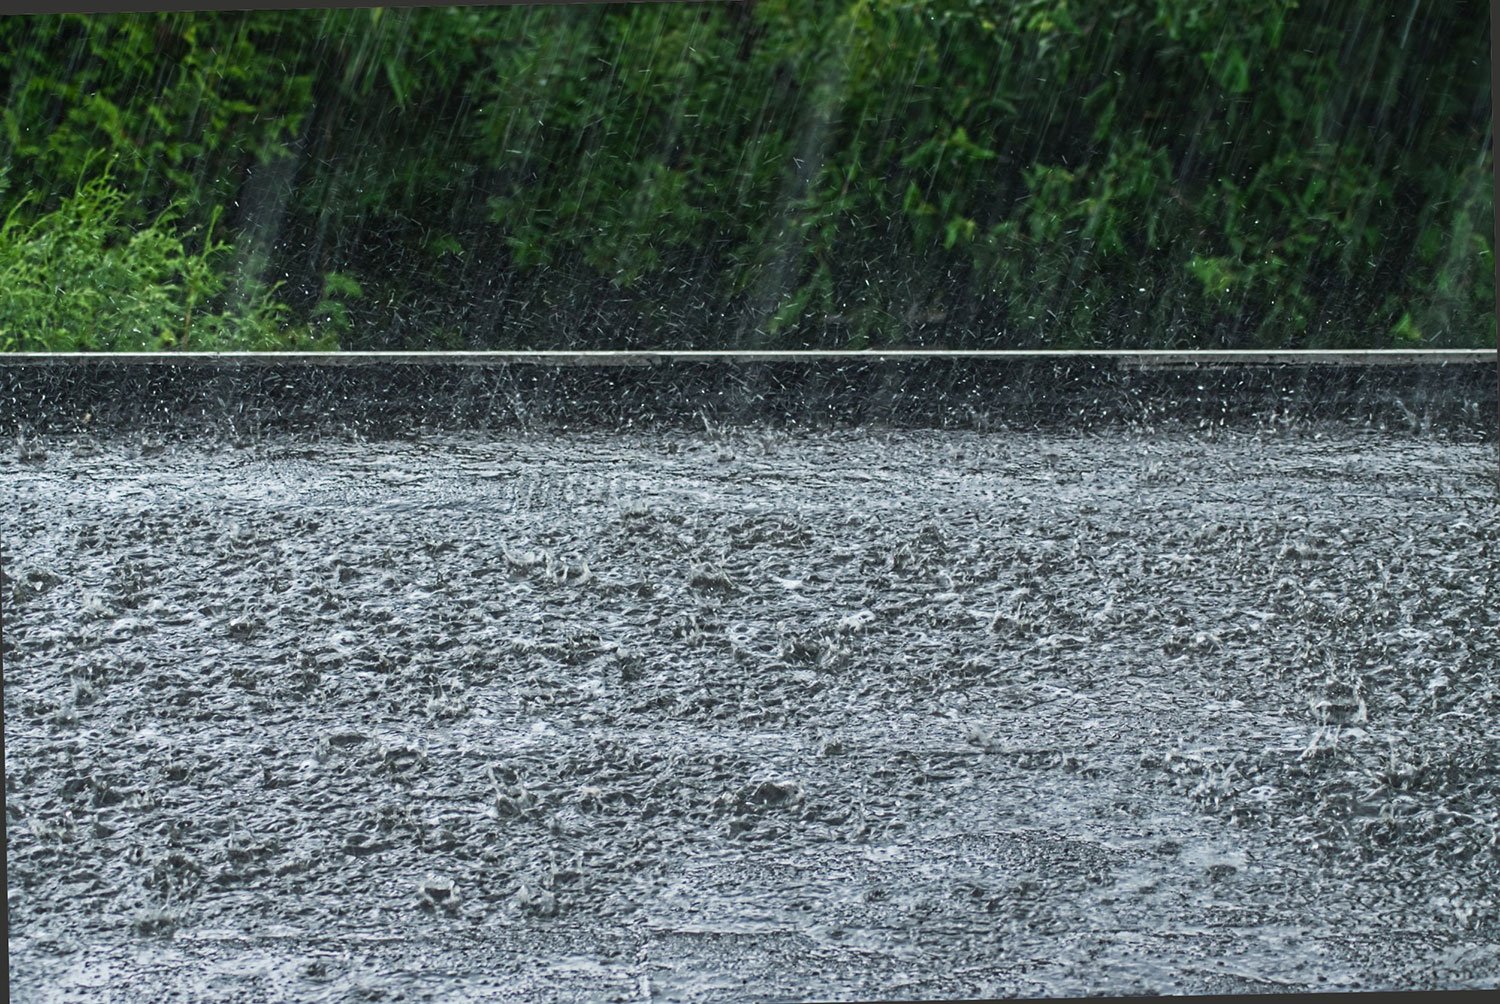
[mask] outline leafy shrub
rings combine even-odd
[[[212,220],[198,250],[191,250],[177,226],[178,209],[169,207],[144,226],[132,228],[124,220],[129,197],[104,169],[80,183],[55,209],[27,218],[37,199],[24,197],[10,209],[0,227],[0,350],[139,351],[192,348],[209,350],[252,349],[318,343],[303,333],[285,331],[286,307],[273,299],[274,289],[251,288],[234,309],[214,309],[228,278],[217,266],[229,246],[214,239]]]
[[[758,0],[752,5],[587,5],[25,17],[0,20],[0,78],[11,82],[1,114],[0,207],[32,196],[31,211],[52,210],[64,195],[52,187],[100,149],[115,156],[127,223],[141,225],[172,205],[190,229],[212,222],[236,245],[235,282],[279,280],[278,300],[353,347],[428,344],[439,329],[469,345],[634,345],[1267,346],[1493,345],[1493,191],[1485,10],[1474,1],[1377,7],[1351,0]],[[328,298],[328,275],[348,276],[361,295]]]

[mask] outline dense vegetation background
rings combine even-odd
[[[1485,346],[1495,344],[1493,196],[1487,7],[1475,0],[761,0],[757,3],[506,7],[21,17],[0,18],[0,221],[0,349],[614,347],[1288,347]]]

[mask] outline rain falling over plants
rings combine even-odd
[[[747,2],[27,16],[0,18],[0,548],[10,992],[18,1001],[918,999],[1497,987],[1500,971],[1500,556],[1491,112],[1487,10],[1475,2],[1282,0],[758,0]],[[639,350],[613,357],[448,354],[485,350]],[[778,350],[756,356],[646,354],[686,350]]]
[[[752,4],[686,3],[12,17],[0,21],[0,72],[5,79],[0,273],[13,291],[0,308],[0,346],[14,348],[864,348],[1480,347],[1494,344],[1492,146],[1485,5],[1475,2],[1000,0],[759,0]],[[125,283],[102,304],[40,302],[85,274]],[[152,303],[131,304],[133,276],[154,276]]]

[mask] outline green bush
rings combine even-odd
[[[273,284],[297,325],[314,324],[349,347],[468,346],[1280,346],[1491,345],[1495,338],[1488,40],[1484,8],[1473,0],[1400,7],[1350,0],[759,0],[753,5],[586,5],[25,17],[0,19],[0,78],[6,78],[0,207],[51,212],[67,194],[54,188],[95,151],[109,151],[128,199],[121,220],[138,227],[174,206],[184,228],[216,226],[235,253],[215,260],[236,287]],[[359,291],[329,299],[337,275]]]
[[[24,198],[10,209],[0,227],[0,350],[115,351],[264,349],[321,344],[285,326],[286,307],[273,299],[274,289],[252,289],[231,309],[212,309],[227,285],[227,276],[217,265],[229,246],[214,240],[212,220],[198,250],[190,250],[177,227],[177,209],[169,207],[144,226],[131,227],[124,221],[129,198],[105,170],[84,181],[54,209],[27,221],[25,215],[34,199]]]

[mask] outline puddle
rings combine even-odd
[[[1345,433],[1346,442],[1223,431],[1211,437],[864,430],[860,435],[733,429],[683,433],[448,435],[364,445],[286,434],[231,448],[205,438],[144,455],[130,436],[45,442],[46,464],[21,464],[14,442],[0,443],[12,988],[22,999],[195,999],[340,1000],[362,995],[461,1000],[904,998],[1493,987],[1500,750],[1492,672],[1500,657],[1493,446]]]

